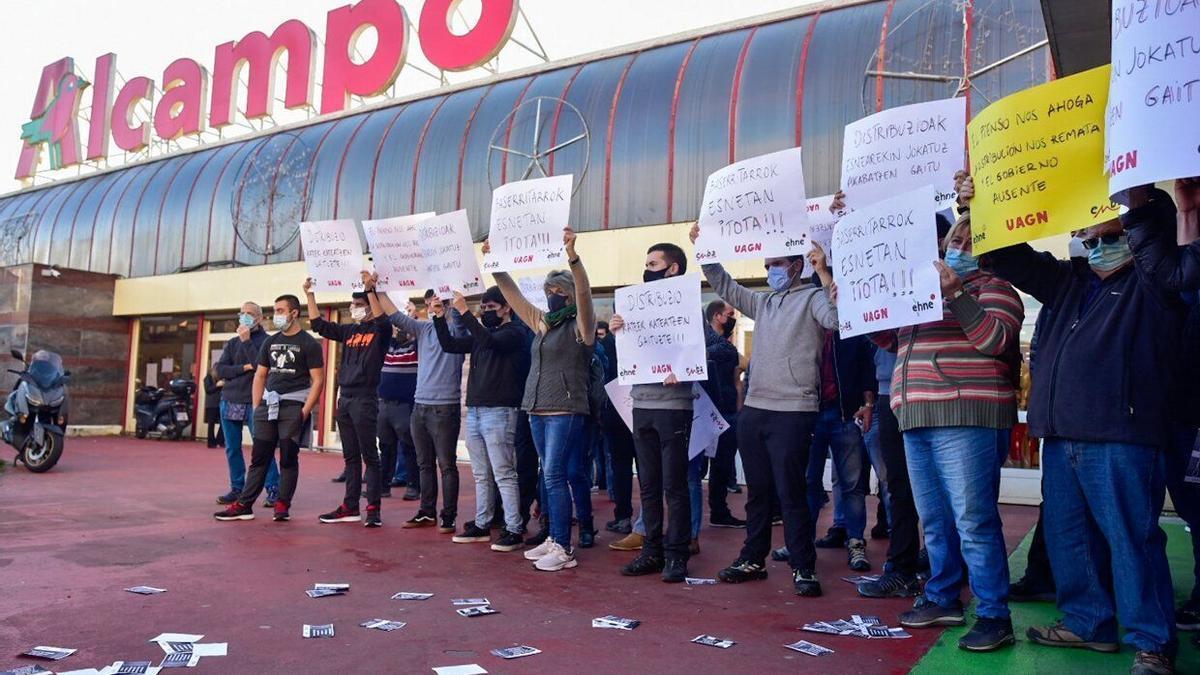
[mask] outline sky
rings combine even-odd
[[[0,195],[21,187],[13,177],[21,145],[20,126],[28,122],[42,67],[66,56],[72,56],[85,78],[92,79],[95,57],[111,51],[117,55],[117,71],[126,79],[141,75],[153,78],[160,87],[163,68],[176,58],[191,57],[211,71],[214,47],[258,29],[268,34],[280,23],[293,18],[302,20],[324,40],[326,12],[346,4],[349,0],[207,0],[203,2],[183,2],[179,0],[5,0],[0,7],[0,63],[5,63],[0,110],[0,169]],[[681,32],[818,2],[812,0],[523,0],[519,2],[552,61]],[[427,65],[416,42],[415,26],[423,0],[400,0],[414,25],[410,35],[409,64]],[[537,62],[532,57],[511,46],[501,53],[501,70],[511,70]],[[421,90],[433,82],[407,67],[400,81],[406,92]],[[480,0],[463,0],[464,13],[477,17]],[[527,40],[529,30],[519,23],[512,37]],[[86,125],[81,123],[80,134],[86,140]]]

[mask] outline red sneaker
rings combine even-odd
[[[361,516],[359,511],[356,507],[352,508],[343,503],[339,505],[335,511],[318,516],[321,523],[356,522],[361,521]]]
[[[283,500],[277,499],[274,505],[274,510],[273,521],[278,522],[286,521],[290,520],[289,508],[289,504]]]
[[[254,516],[250,505],[245,505],[235,501],[225,509],[214,514],[214,518],[219,521],[253,520]]]

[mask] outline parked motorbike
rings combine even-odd
[[[64,370],[61,357],[54,352],[38,351],[33,356],[28,366],[19,371],[8,369],[18,375],[18,384],[5,401],[4,410],[10,416],[0,423],[0,437],[17,450],[16,461],[24,463],[31,472],[40,473],[48,471],[56,465],[63,452],[68,410],[68,400],[66,388],[70,373]],[[25,361],[22,352],[14,349],[10,354],[24,365]]]
[[[135,434],[137,438],[155,437],[170,440],[179,440],[192,423],[191,406],[192,398],[196,391],[196,383],[190,380],[174,379],[169,382],[169,389],[146,386],[140,387],[135,395]]]

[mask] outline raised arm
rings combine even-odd
[[[544,324],[544,313],[525,298],[518,285],[507,272],[494,272],[493,276],[497,285],[511,308],[524,323],[535,331],[540,331]],[[490,250],[490,242],[485,240],[482,245],[485,256]]]
[[[320,311],[315,299],[315,294],[313,290],[314,280],[310,277],[304,281],[303,288],[307,303],[307,312],[310,323],[320,317]]]
[[[474,337],[468,336],[467,337],[452,335],[449,328],[446,318],[444,317],[434,317],[433,323],[438,340],[442,348],[446,353],[457,354],[465,354],[472,353],[476,341]],[[473,321],[473,318],[467,321]]]
[[[564,229],[564,246],[570,269],[575,285],[577,314],[576,315],[577,328],[584,343],[588,345],[593,345],[595,341],[595,314],[590,282],[583,264],[575,250],[576,235],[570,227]]]
[[[363,270],[361,273],[364,286],[364,291],[367,295],[368,300],[371,311],[371,318],[376,319],[385,315],[384,311],[376,290],[378,278],[377,274]]]
[[[1018,244],[984,254],[985,263],[998,275],[1006,280],[1019,290],[1032,296],[1044,305],[1053,306],[1059,291],[1069,280],[1073,273],[1070,262],[1057,260],[1052,254],[1045,252],[1037,252],[1027,244]]]
[[[997,278],[993,278],[980,288],[978,297],[964,291],[960,277],[939,260],[939,271],[942,276],[943,294],[947,299],[949,309],[960,325],[967,339],[979,353],[991,356],[1000,356],[1006,353],[1019,335],[1024,316],[1023,304],[1012,286]],[[947,289],[947,283],[955,285]]]
[[[1153,189],[1147,202],[1135,206],[1121,218],[1128,234],[1128,238],[1139,272],[1162,291],[1181,292],[1200,289],[1200,241],[1193,241],[1185,246],[1177,246],[1177,231],[1183,223],[1176,220],[1176,208],[1164,191]]]
[[[702,271],[709,284],[721,299],[732,306],[744,315],[753,320],[756,315],[756,293],[737,283],[725,270],[720,263],[702,265]],[[694,224],[689,233],[690,240],[694,244],[699,235],[699,224]]]

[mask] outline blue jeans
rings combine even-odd
[[[700,532],[703,515],[703,505],[702,480],[708,466],[708,458],[702,453],[689,461],[688,468],[688,486],[690,499],[691,539],[697,539]],[[710,491],[715,487],[710,485]],[[714,486],[722,489],[722,486]]]
[[[221,426],[224,437],[227,461],[230,478],[230,488],[231,492],[241,493],[245,486],[246,472],[246,466],[242,448],[242,431],[244,426],[249,430],[253,439],[253,416],[248,403],[245,421],[230,420],[226,418],[227,404],[223,399],[220,403]],[[269,494],[274,494],[278,492],[280,479],[280,473],[274,456],[272,456],[267,473],[265,487]]]
[[[818,417],[814,431],[807,472],[808,497],[809,507],[814,523],[818,518],[825,499],[823,476],[826,455],[832,451],[835,480],[835,525],[844,527],[850,539],[863,539],[866,521],[865,500],[867,477],[863,469],[866,464],[866,452],[860,430],[853,420],[842,422],[840,406],[835,405],[824,406]]]
[[[879,497],[883,504],[888,517],[888,527],[891,523],[891,498],[888,489],[888,478],[880,436],[878,415],[875,415],[870,429],[863,434],[863,438],[871,468],[875,471],[879,486]],[[839,514],[839,505],[835,500],[835,519]],[[866,485],[869,490],[869,477]]]
[[[1125,642],[1143,651],[1174,653],[1176,642],[1172,582],[1165,551],[1166,536],[1158,524],[1165,491],[1161,452],[1156,447],[1115,443],[1084,442],[1054,438],[1044,440],[1042,455],[1045,539],[1057,588],[1057,603],[1066,627],[1087,641],[1117,642],[1117,617],[1126,631]],[[1103,580],[1114,579],[1111,593]]]
[[[969,571],[970,588],[978,601],[976,616],[990,618],[1006,618],[1010,615],[1007,604],[1009,581],[1007,557],[998,508],[1000,468],[997,458],[997,433],[994,428],[965,427],[925,427],[903,432],[914,501],[922,523],[932,573],[923,593],[927,599],[944,608],[959,607],[964,563]]]
[[[551,537],[565,547],[569,547],[571,540],[571,492],[573,488],[576,493],[575,497],[579,520],[591,519],[590,491],[584,470],[585,453],[583,432],[585,415],[529,415],[531,430],[542,466],[545,499],[542,509],[548,516]],[[579,487],[578,483],[582,483],[582,495]],[[572,475],[572,467],[577,475]]]
[[[494,496],[498,491],[504,512],[505,528],[510,533],[523,534],[520,511],[520,502],[516,464],[516,433],[519,410],[514,407],[476,407],[467,408],[466,441],[475,484],[476,506],[475,524],[479,529],[490,530],[496,507]]]

